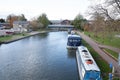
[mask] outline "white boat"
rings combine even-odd
[[[86,47],[82,46],[78,47],[78,48],[76,52],[76,55],[78,67],[80,79],[83,80],[103,80],[101,78],[101,74],[100,70],[95,61]]]

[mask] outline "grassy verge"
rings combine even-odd
[[[0,39],[0,43],[10,41],[15,39],[19,39],[20,38],[30,36],[32,34],[26,33],[19,33],[21,34],[17,34],[6,36],[1,36]],[[51,31],[48,29],[42,29],[38,30],[38,32],[45,31]]]
[[[120,38],[114,36],[119,33],[115,33],[115,32],[110,34],[108,33],[103,33],[105,34],[101,33],[97,33],[99,34],[96,36],[95,35],[93,32],[84,32],[85,34],[89,36],[95,40],[99,43],[101,44],[108,45],[120,48],[120,43],[119,45],[120,39]]]
[[[84,41],[83,42],[83,43],[89,50],[91,54],[95,60],[101,71],[101,73],[103,80],[108,80],[108,73],[111,72],[110,67],[109,69],[109,64],[105,61],[103,60],[101,56],[97,53]]]
[[[5,42],[10,40],[14,40],[12,39],[15,38],[24,36],[28,36],[30,35],[26,33],[22,33],[20,34],[11,35],[5,36],[1,36],[0,38],[0,42]]]
[[[109,49],[103,49],[106,51],[115,58],[118,59],[119,54]]]
[[[12,39],[12,38],[11,34],[10,36],[1,36],[0,38],[0,42],[4,42],[4,41]]]

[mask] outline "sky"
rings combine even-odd
[[[73,20],[76,16],[77,15],[80,13],[81,14],[85,17],[83,18],[87,18],[86,14],[85,14],[87,10],[91,3],[91,1],[89,0],[1,0],[0,3],[0,18],[6,18],[9,14],[13,14],[17,15],[24,14],[27,19],[29,20],[33,18],[35,18],[39,16],[43,13],[47,13],[46,14],[49,20],[61,20],[66,19]],[[97,0],[92,0],[95,1]]]

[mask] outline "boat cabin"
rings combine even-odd
[[[76,52],[76,54],[78,65],[79,73],[81,80],[101,80],[101,74],[100,70],[92,56],[86,47],[82,46],[78,47],[78,48]]]
[[[67,48],[76,48],[81,45],[82,41],[81,37],[77,35],[73,34],[69,34],[71,35],[68,35],[67,46]]]

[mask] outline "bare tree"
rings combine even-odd
[[[108,10],[109,9],[105,7],[101,4],[97,4],[99,5],[91,6],[90,9],[91,11],[87,14],[89,14],[94,16],[96,13],[96,12],[100,14],[100,15],[105,17],[105,19],[109,20],[107,19],[111,20],[115,20],[114,19],[111,15],[112,13]]]
[[[33,30],[37,30],[44,27],[42,23],[38,22],[37,19],[33,18],[35,19],[32,19],[30,23],[32,31]]]
[[[101,4],[98,4],[90,7],[91,12],[90,10],[88,14],[93,16],[91,17],[95,22],[95,18],[94,18],[96,15],[96,13],[103,17],[104,17],[106,31],[110,32],[115,31],[119,31],[120,25],[119,27],[120,23],[120,0],[104,0],[106,1]],[[99,25],[98,22],[97,25]]]
[[[99,33],[104,33],[105,29],[105,19],[104,18],[100,13],[96,12],[95,11],[93,18],[94,19],[92,23],[93,31],[95,34],[95,36],[96,38]]]
[[[18,20],[18,16],[14,15],[15,14],[11,14],[7,16],[7,22],[9,22],[11,27],[13,27],[13,22]]]
[[[120,0],[105,0],[105,4],[107,7],[111,7],[109,9],[111,8],[112,10],[111,11],[113,16],[114,14],[115,18],[116,19],[120,19]]]
[[[104,14],[104,16],[108,18],[109,19],[113,20],[120,19],[120,0],[106,0],[102,1],[102,3],[97,4],[94,6],[91,7],[93,8],[94,7],[94,9],[96,9],[99,13]]]

